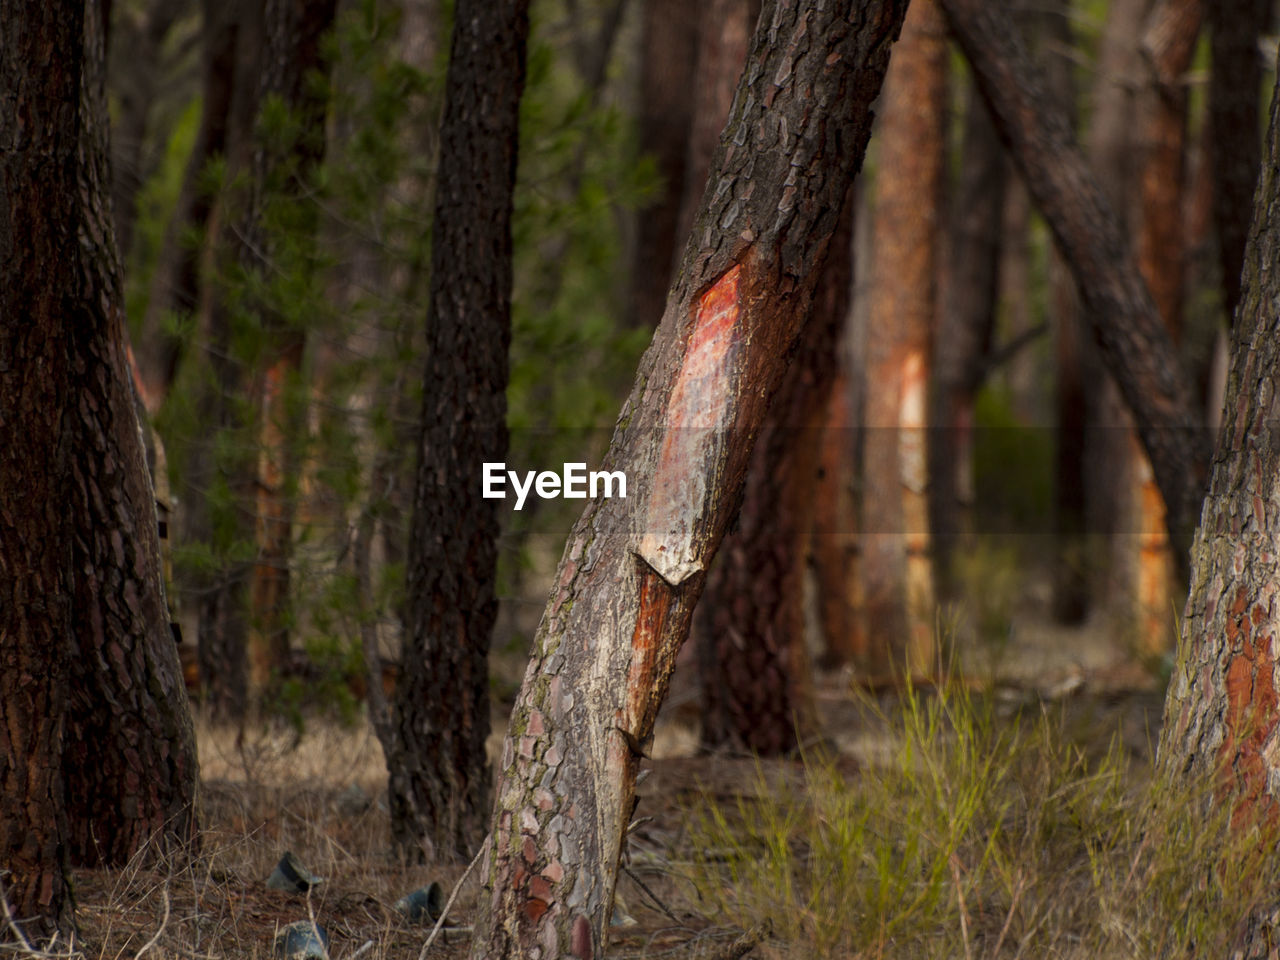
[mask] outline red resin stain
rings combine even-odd
[[[633,632],[631,665],[628,678],[625,710],[621,726],[633,734],[637,733],[646,709],[649,693],[653,687],[657,653],[672,600],[672,591],[658,574],[646,568],[641,572],[637,616]]]
[[[740,265],[735,265],[701,296],[696,307],[694,326],[668,403],[663,444],[652,485],[640,555],[671,584],[680,583],[699,568],[699,559],[693,535],[693,525],[705,512],[705,505],[714,487],[713,467],[726,430],[732,421],[731,351],[740,338]]]
[[[1266,614],[1260,604],[1246,614],[1247,600],[1244,589],[1240,588],[1231,607],[1225,631],[1231,642],[1240,644],[1240,650],[1229,662],[1225,680],[1227,734],[1221,749],[1225,786],[1239,791],[1232,823],[1239,827],[1259,814],[1269,821],[1275,821],[1278,811],[1275,799],[1267,796],[1267,767],[1263,754],[1264,746],[1277,721],[1277,697],[1275,689],[1275,665],[1271,635],[1250,636]]]

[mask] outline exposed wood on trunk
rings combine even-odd
[[[23,6],[0,15],[0,44],[9,54],[0,67],[0,86],[16,93],[0,104],[0,314],[30,321],[0,325],[0,442],[9,455],[0,466],[0,631],[6,638],[0,658],[0,781],[0,832],[10,905],[39,937],[71,922],[64,858],[83,865],[121,865],[151,840],[155,851],[194,839],[197,773],[193,729],[165,609],[154,499],[138,429],[126,353],[120,269],[110,212],[100,4],[53,3]]]
[[[634,779],[710,561],[728,526],[768,400],[782,379],[786,355],[797,339],[843,198],[865,149],[874,101],[904,12],[904,3],[819,4],[794,1],[766,3],[695,226],[654,343],[643,360],[604,466],[627,471],[629,497],[594,500],[570,534],[506,739],[485,876],[487,916],[478,923],[472,957],[602,957],[623,837],[634,805]]]
[[[912,5],[889,74],[878,132],[879,155],[874,212],[874,245],[866,365],[864,480],[861,523],[866,627],[875,674],[904,670],[917,675],[931,672],[935,658],[934,594],[928,517],[926,465],[926,393],[936,321],[941,201],[943,188],[947,47],[942,15],[934,0],[917,0]]]
[[[504,461],[507,449],[506,400],[512,271],[511,208],[515,180],[519,101],[524,86],[528,0],[464,0],[456,8],[437,173],[421,431],[408,553],[408,578],[403,640],[404,672],[393,703],[392,742],[387,749],[392,838],[402,856],[470,857],[484,836],[490,801],[490,771],[484,748],[489,729],[488,650],[497,611],[495,588],[499,502],[477,496],[483,463]]]
[[[1037,204],[1075,276],[1086,316],[1103,358],[1133,413],[1168,510],[1176,557],[1185,565],[1185,548],[1198,512],[1207,465],[1206,446],[1175,351],[1113,213],[1082,157],[1061,109],[1047,98],[1042,80],[1003,18],[975,0],[941,0],[954,31],[992,110],[1002,137],[1017,162]]]

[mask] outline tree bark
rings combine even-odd
[[[603,469],[626,471],[628,497],[599,498],[589,504],[570,534],[505,741],[489,854],[483,870],[488,914],[478,922],[472,957],[602,957],[618,862],[634,803],[634,779],[707,571],[739,498],[754,438],[805,316],[842,200],[866,147],[871,113],[905,3],[821,4],[794,0],[765,4],[704,199],[661,323],[623,410]]]
[[[1275,550],[1274,531],[1280,512],[1280,438],[1275,430],[1274,407],[1280,386],[1280,316],[1274,307],[1280,295],[1280,279],[1274,269],[1280,246],[1280,97],[1272,100],[1269,132],[1244,267],[1242,296],[1235,320],[1232,362],[1222,427],[1218,435],[1209,489],[1192,550],[1192,583],[1184,615],[1179,657],[1168,691],[1157,763],[1174,778],[1215,777],[1222,801],[1232,803],[1233,821],[1243,829],[1265,826],[1258,842],[1274,845],[1276,828],[1280,826],[1279,769],[1280,718],[1276,648],[1280,559]],[[1267,952],[1245,949],[1244,956],[1264,956]]]
[[[187,842],[195,838],[197,770],[192,726],[164,601],[155,507],[134,408],[126,354],[120,271],[111,224],[102,73],[101,8],[96,4],[59,3],[0,7],[0,43],[9,55],[0,64],[0,85],[14,93],[0,102],[0,317],[0,448],[9,453],[0,463],[0,634],[6,637],[0,672],[0,835],[10,906],[37,938],[67,928],[72,920],[65,863],[121,865],[147,843]]]
[[[703,696],[702,747],[778,756],[792,751],[819,731],[805,632],[804,600],[805,556],[813,535],[823,428],[837,367],[838,342],[847,314],[851,278],[852,196],[845,199],[839,226],[829,242],[829,254],[798,348],[771,406],[753,452],[737,522],[721,547],[698,608],[703,623],[700,671]]]
[[[867,636],[875,673],[882,675],[903,670],[915,676],[932,673],[935,659],[934,595],[927,498],[927,396],[937,311],[938,241],[943,186],[947,49],[944,22],[934,0],[918,0],[911,6],[889,75],[878,136],[880,150],[876,187],[870,317],[865,361],[867,379],[862,514],[863,574]]]
[[[1186,567],[1186,547],[1202,494],[1207,465],[1207,449],[1174,348],[1138,271],[1115,216],[1080,153],[1061,109],[1046,96],[1042,78],[1003,19],[976,0],[942,0],[943,7],[1005,141],[1076,279],[1084,310],[1103,359],[1131,409],[1169,511],[1170,531],[1181,566]]]
[[[1234,318],[1241,295],[1241,277],[1247,238],[1247,229],[1262,153],[1258,132],[1262,64],[1257,44],[1271,22],[1273,4],[1267,0],[1213,0],[1206,4],[1212,63],[1207,101],[1213,188],[1213,217],[1218,237],[1224,307],[1228,318]]]
[[[484,837],[491,785],[485,743],[489,730],[488,649],[496,614],[497,502],[478,497],[483,463],[504,461],[507,449],[506,398],[512,271],[511,209],[515,178],[519,103],[524,83],[528,0],[464,0],[457,7],[446,90],[435,206],[428,330],[428,366],[423,383],[422,425],[409,546],[403,669],[394,704],[393,741],[387,752],[393,842],[402,854],[418,858],[429,852],[443,858],[468,857]]]

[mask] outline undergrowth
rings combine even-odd
[[[1230,829],[1231,806],[1213,802],[1211,784],[1171,783],[1132,763],[1116,743],[1099,758],[1071,742],[1048,708],[1027,716],[1003,716],[995,700],[954,684],[934,691],[907,690],[900,714],[884,718],[895,745],[880,764],[848,775],[829,759],[808,758],[804,790],[776,791],[764,785],[729,804],[705,792],[692,813],[693,878],[712,914],[746,927],[770,923],[774,955],[837,957],[1228,957],[1245,916],[1277,890],[1280,866],[1254,830]]]

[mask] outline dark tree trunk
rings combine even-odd
[[[1274,269],[1280,247],[1280,88],[1272,104],[1267,147],[1244,266],[1244,281],[1235,321],[1232,368],[1208,492],[1192,550],[1192,582],[1184,615],[1179,658],[1168,690],[1158,763],[1173,778],[1216,777],[1223,800],[1233,803],[1234,821],[1242,830],[1262,826],[1257,841],[1273,850],[1280,821],[1280,765],[1275,747],[1280,734],[1276,662],[1277,583],[1280,579],[1280,561],[1273,534],[1280,519],[1280,437],[1275,429],[1274,404],[1280,385],[1280,316],[1274,307],[1280,295],[1280,278]],[[1274,952],[1276,930],[1250,925],[1255,940],[1235,956],[1262,957]],[[1243,912],[1257,905],[1232,904]],[[1271,915],[1274,901],[1260,905]]]
[[[644,0],[641,51],[641,82],[638,123],[640,148],[653,157],[661,182],[658,193],[639,218],[628,319],[633,326],[647,327],[656,323],[663,313],[665,296],[679,242],[677,227],[686,186],[686,167],[693,107],[696,94],[693,84],[697,51],[698,5],[682,0]]]
[[[190,0],[156,0],[148,8],[119,11],[110,51],[113,85],[118,94],[117,120],[112,124],[111,136],[114,218],[118,249],[126,260],[131,250],[138,192],[154,167],[144,149],[152,116],[152,104],[161,90],[165,61],[163,47],[173,25],[189,11]]]
[[[203,0],[203,48],[201,121],[176,204],[152,278],[140,333],[133,345],[142,384],[143,401],[150,413],[157,412],[167,396],[181,359],[182,339],[167,327],[166,318],[173,313],[186,318],[196,313],[199,304],[201,258],[205,250],[204,237],[215,200],[210,189],[202,182],[212,160],[226,155],[233,89],[237,80],[236,51],[240,28],[237,4],[218,0]]]
[[[505,743],[484,881],[488,915],[479,920],[470,955],[475,958],[602,956],[623,838],[633,808],[636,773],[710,563],[739,499],[755,436],[804,321],[845,193],[864,152],[870,126],[870,104],[879,93],[891,43],[901,26],[905,3],[824,3],[791,1],[766,3],[689,243],[660,325],[621,415],[604,469],[625,469],[629,496],[593,500],[569,536]]]
[[[804,601],[805,558],[814,523],[823,426],[837,366],[838,344],[848,307],[851,277],[852,197],[846,197],[840,225],[829,241],[829,254],[799,346],[771,406],[753,452],[736,526],[726,537],[708,577],[698,616],[703,621],[700,668],[703,696],[702,747],[766,755],[789,753],[818,731],[805,633]]]
[[[1140,434],[1168,509],[1176,554],[1185,565],[1185,547],[1195,522],[1207,467],[1207,448],[1177,357],[1114,215],[1080,153],[1062,109],[1046,95],[1043,80],[1002,17],[975,0],[942,0],[943,6],[1001,133],[1076,279],[1084,311],[1103,358],[1135,416]]]
[[[487,657],[496,614],[497,502],[477,496],[483,463],[504,461],[507,449],[506,404],[512,258],[511,217],[518,135],[518,108],[524,82],[528,0],[463,0],[457,7],[445,97],[432,243],[432,273],[427,325],[428,355],[409,553],[402,676],[393,707],[393,742],[384,746],[387,757],[393,841],[401,853],[414,858],[468,856],[483,839],[492,794],[485,742],[490,728]]]
[[[0,101],[0,314],[0,448],[9,453],[0,464],[0,554],[3,564],[0,628],[6,637],[0,674],[0,781],[0,837],[10,905],[38,937],[70,924],[70,906],[64,875],[65,862],[122,864],[149,840],[186,842],[194,837],[197,772],[193,731],[163,597],[155,508],[136,419],[126,356],[119,266],[110,217],[105,108],[101,88],[101,9],[97,4],[51,3],[0,9],[0,31],[6,56],[0,64],[0,85],[14,94]]]
[[[867,636],[875,674],[907,671],[917,676],[933,673],[935,662],[935,609],[927,494],[927,400],[937,316],[938,238],[943,186],[947,48],[942,16],[934,0],[916,0],[910,10],[888,79],[877,138],[880,146],[874,213],[874,243],[867,342],[862,511],[863,576]]]
[[[974,415],[977,395],[983,384],[995,325],[1008,164],[986,106],[971,86],[967,97],[960,172],[952,198],[937,340],[936,384],[933,396],[930,495],[936,566],[941,590],[953,595],[951,561],[953,552],[972,535],[973,476],[972,469]]]
[[[1261,147],[1258,135],[1262,64],[1257,44],[1271,22],[1273,3],[1268,0],[1209,0],[1206,12],[1210,36],[1212,65],[1208,93],[1208,113],[1213,189],[1213,217],[1218,238],[1224,306],[1228,318],[1234,317],[1240,296],[1248,222],[1261,159]]]
[[[197,322],[208,352],[188,354],[184,362],[193,369],[196,419],[206,432],[189,440],[186,450],[171,449],[174,460],[185,460],[182,489],[184,542],[207,546],[216,562],[186,579],[197,600],[199,671],[204,698],[214,718],[237,721],[244,717],[250,701],[247,665],[248,606],[247,602],[248,564],[241,558],[245,544],[253,540],[251,481],[254,467],[244,451],[248,426],[237,409],[247,381],[233,346],[235,339],[224,278],[249,259],[228,221],[241,215],[230,190],[214,200],[209,211],[204,251],[191,265],[201,278]],[[229,57],[233,75],[229,90],[214,89],[226,98],[225,157],[229,180],[251,169],[263,52],[264,19],[262,6],[249,0],[233,0],[227,15],[233,35],[210,56]]]

